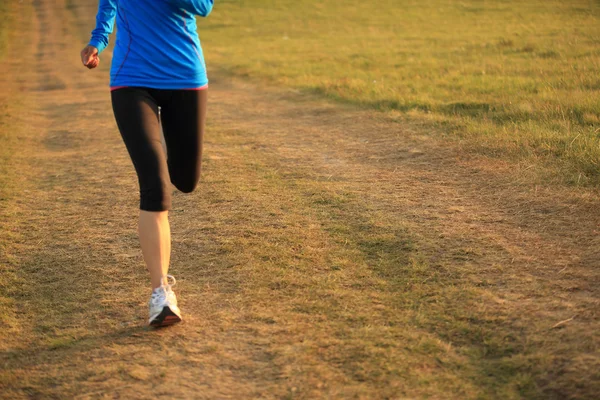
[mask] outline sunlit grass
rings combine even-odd
[[[441,398],[479,399],[596,398],[598,379],[595,255],[597,198],[560,186],[538,191],[503,184],[503,179],[479,170],[480,160],[456,160],[454,151],[445,151],[446,140],[457,140],[491,155],[566,164],[567,177],[578,172],[565,150],[591,147],[574,130],[594,125],[594,114],[584,110],[581,123],[558,94],[563,89],[579,107],[594,91],[574,82],[523,96],[517,87],[527,88],[528,74],[476,73],[477,54],[504,52],[523,58],[523,66],[554,59],[556,50],[500,34],[484,45],[452,55],[452,43],[427,31],[467,29],[455,22],[445,27],[442,15],[470,15],[491,4],[439,3],[440,7],[404,4],[394,18],[373,5],[303,2],[314,7],[304,10],[290,2],[250,2],[245,15],[232,3],[218,1],[212,25],[203,27],[207,60],[234,73],[382,111],[362,111],[284,89],[224,81],[224,74],[215,68],[201,186],[194,194],[174,193],[172,267],[186,322],[165,331],[146,330],[146,303],[150,290],[135,228],[138,200],[135,172],[114,122],[107,89],[107,61],[99,71],[85,71],[77,61],[80,44],[88,40],[97,0],[12,2],[20,5],[11,31],[8,71],[12,74],[0,96],[10,99],[0,115],[2,133],[0,155],[14,153],[5,166],[13,175],[0,177],[14,188],[6,201],[0,200],[0,316],[4,329],[0,378],[7,397],[65,397],[106,395],[127,398],[151,397],[164,392],[177,399],[203,393],[206,398]],[[409,68],[394,67],[386,55],[404,47],[413,34],[428,37],[411,49],[433,47]],[[351,38],[361,45],[369,64],[358,62]],[[508,11],[496,6],[497,17],[527,8],[517,4]],[[285,47],[303,32],[307,46]],[[545,13],[531,8],[526,20]],[[492,168],[504,162],[486,162]],[[580,181],[594,182],[587,174]]]
[[[8,11],[8,4],[3,1],[0,5],[0,62],[5,56],[7,47],[8,35],[8,22],[9,18]]]
[[[397,110],[403,116],[426,123],[432,132],[461,140],[465,148],[493,156],[507,157],[549,167],[550,176],[565,182],[594,185],[600,181],[600,48],[600,4],[590,1],[502,1],[464,1],[432,0],[425,2],[384,0],[376,2],[322,0],[291,1],[256,0],[244,2],[219,2],[210,18],[200,23],[200,32],[209,62],[234,74],[319,93],[337,100],[388,111]]]

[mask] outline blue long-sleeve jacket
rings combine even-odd
[[[92,37],[89,43],[101,52],[107,47],[109,35],[113,32],[115,20],[117,24],[117,38],[113,54],[110,87],[135,86],[162,89],[191,89],[206,86],[208,82],[203,54],[197,31],[195,15],[206,17],[212,10],[214,0],[100,0],[96,20],[96,27],[92,32]]]

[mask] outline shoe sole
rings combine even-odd
[[[150,326],[155,327],[163,327],[175,324],[182,321],[181,317],[176,314],[168,307],[164,307],[160,314],[150,322]]]

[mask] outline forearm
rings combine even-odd
[[[89,45],[96,47],[99,53],[108,45],[109,40],[109,36],[113,31],[115,18],[117,10],[117,0],[99,0],[98,12],[96,18],[96,26],[91,35],[91,39]]]

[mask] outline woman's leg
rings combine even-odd
[[[153,288],[160,287],[169,267],[171,246],[170,229],[168,218],[168,210],[171,204],[171,189],[166,158],[161,143],[158,116],[158,106],[155,98],[151,96],[150,91],[139,88],[124,88],[112,92],[113,109],[117,123],[123,139],[137,172],[140,188],[139,238],[144,260],[149,271]]]
[[[205,127],[207,103],[207,90],[178,90],[170,92],[169,101],[161,105],[161,119],[168,155],[168,167],[171,181],[176,188],[185,193],[190,193],[195,189],[200,178],[203,136]]]
[[[156,212],[140,210],[138,229],[140,241],[143,257],[150,275],[152,287],[154,289],[160,287],[163,283],[163,278],[167,275],[170,261],[171,245],[170,227],[168,217],[168,211]]]

